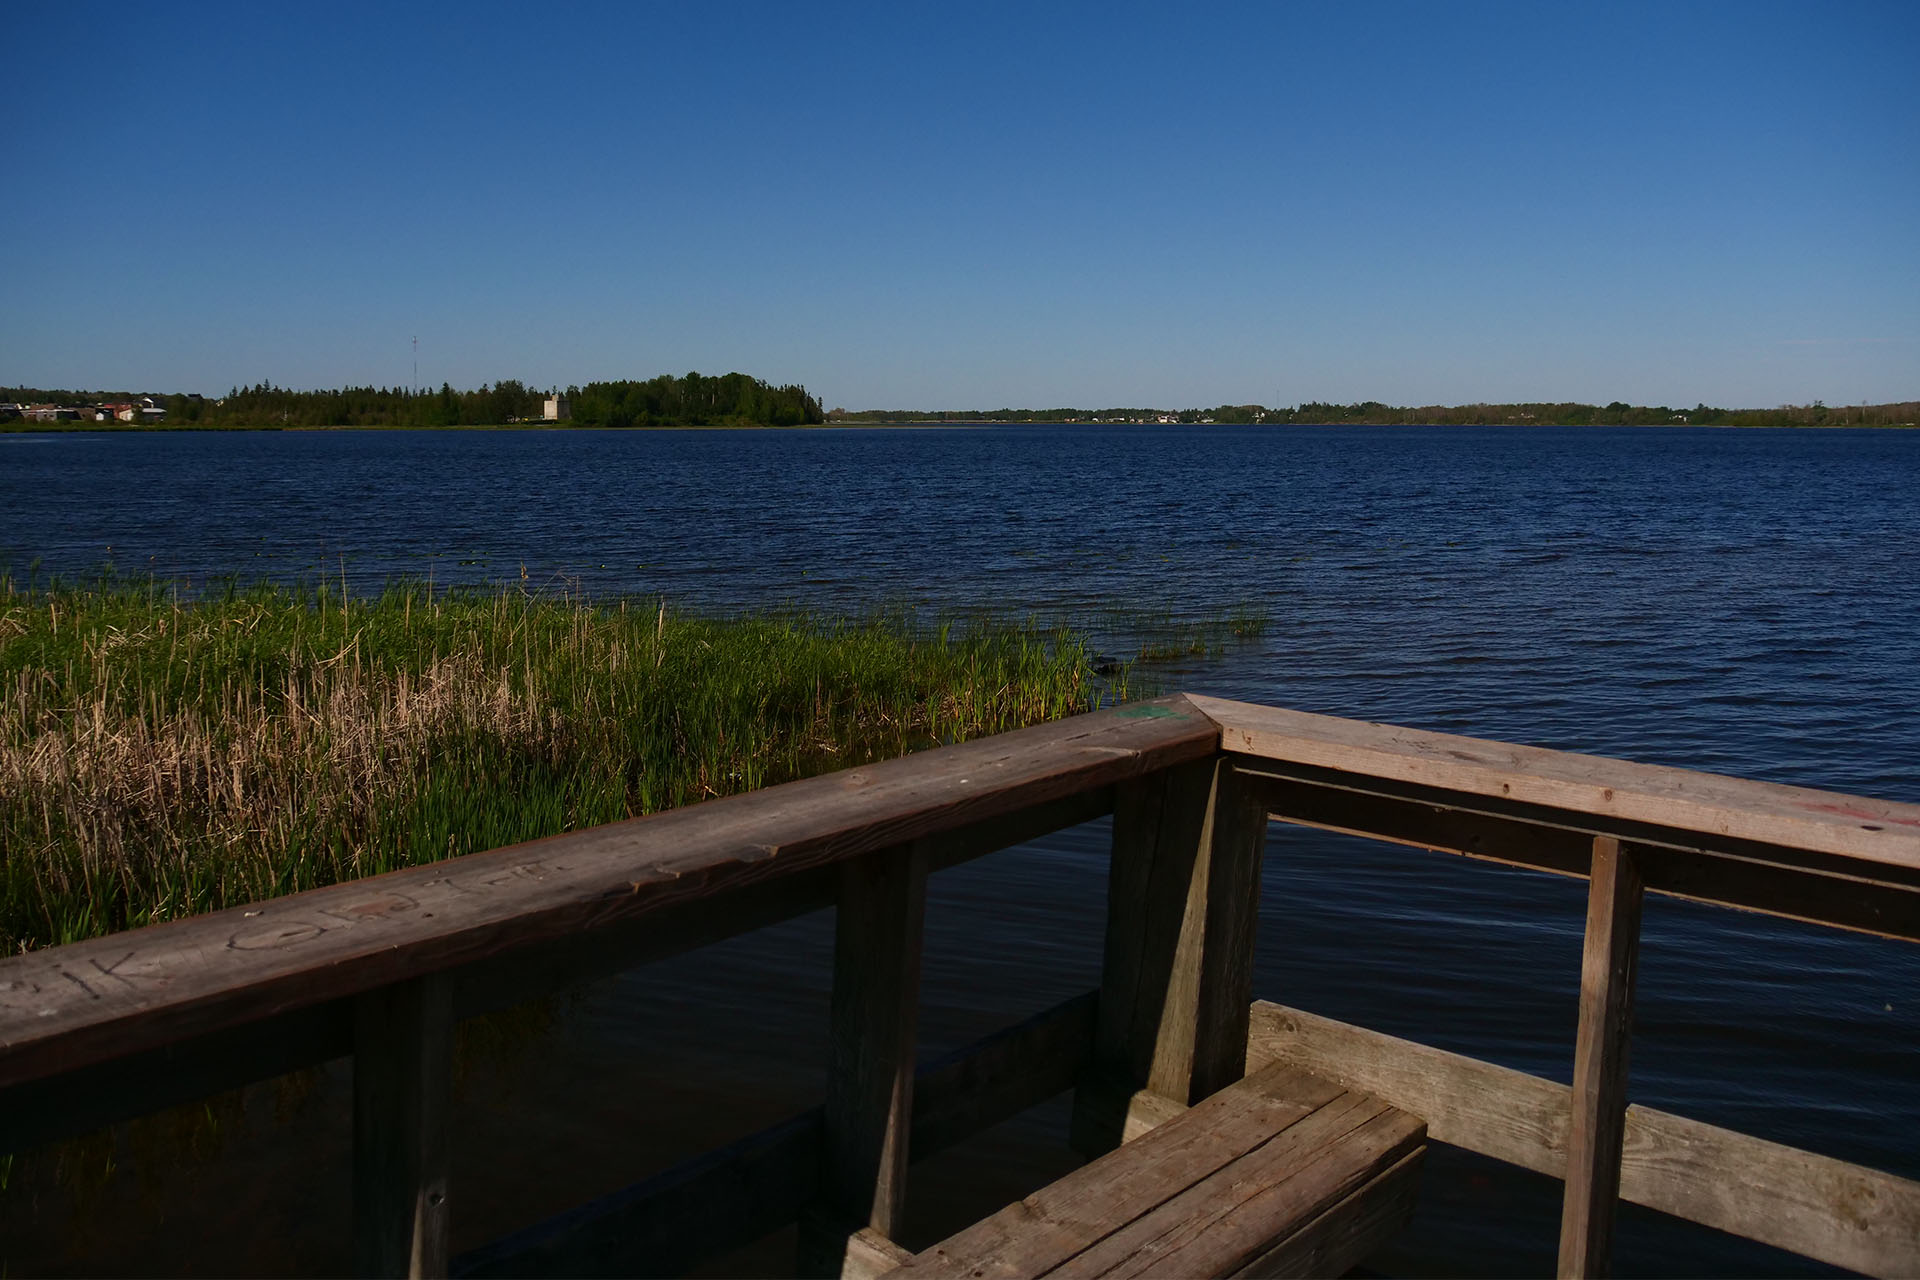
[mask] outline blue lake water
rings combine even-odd
[[[397,577],[653,594],[702,610],[795,604],[835,614],[888,605],[1081,621],[1110,652],[1126,652],[1130,610],[1197,616],[1247,606],[1271,619],[1264,634],[1219,656],[1157,673],[1164,687],[1910,801],[1920,798],[1920,432],[1034,426],[980,429],[642,432],[305,433],[0,436],[0,559],[23,577],[116,567],[178,578],[346,576],[357,590]],[[818,1101],[831,923],[813,918],[603,983],[547,1011],[532,1047],[473,1069],[461,1087],[468,1174],[456,1228],[465,1247]],[[1920,1177],[1920,948],[1655,898],[1648,903],[1631,1086],[1636,1101]],[[1264,872],[1257,994],[1560,1079],[1569,1077],[1584,885],[1276,826]],[[1094,984],[1098,965],[1105,832],[1089,827],[936,877],[922,1019],[930,1052],[962,1042]],[[243,1204],[246,1222],[181,1270],[334,1269],[345,1218],[345,1133],[337,1101],[291,1108],[253,1103],[246,1134],[163,1180],[101,1191],[94,1210],[192,1239],[195,1204]],[[1399,1273],[1533,1273],[1552,1268],[1558,1185],[1469,1158],[1434,1159],[1415,1229],[1389,1263]],[[1061,1167],[1047,1151],[1065,1115],[1056,1108],[1020,1120],[915,1175],[923,1232],[982,1210],[959,1188],[990,1170],[986,1199]],[[1788,1272],[1816,1268],[1647,1213],[1626,1213],[1618,1269],[1629,1274]],[[16,1255],[79,1271],[154,1269],[101,1236]],[[292,1195],[278,1155],[290,1130],[314,1153]]]

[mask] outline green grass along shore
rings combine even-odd
[[[1101,678],[1087,642],[1066,630],[988,622],[921,629],[899,615],[840,621],[777,613],[712,620],[648,605],[498,591],[445,593],[410,584],[358,599],[323,585],[298,590],[267,586],[183,598],[164,582],[25,588],[0,575],[0,955],[70,941],[614,820],[1080,712],[1126,695],[1125,670]]]

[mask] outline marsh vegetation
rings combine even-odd
[[[162,581],[26,588],[0,576],[0,948],[15,953],[615,820],[1079,712],[1125,693],[1126,668],[1102,670],[1084,639],[1064,629],[982,620],[929,626],[897,613],[847,620],[784,612],[710,619],[635,600],[604,602],[508,587],[449,593],[410,583],[358,598],[331,586],[230,588],[188,596]]]

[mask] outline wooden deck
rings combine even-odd
[[[1315,1276],[1344,1274],[1402,1228],[1412,1213],[1427,1130],[1423,1121],[1370,1096],[1277,1061],[1034,1194],[885,1272],[893,1280],[961,1280],[1086,1277]]]
[[[1615,1203],[1622,1198],[1854,1270],[1892,1276],[1920,1271],[1920,1189],[1916,1183],[1629,1104],[1629,1051],[1641,899],[1651,892],[1920,941],[1920,807],[1179,695],[641,819],[0,961],[0,1148],[16,1151],[345,1054],[354,1057],[356,1265],[367,1274],[674,1273],[798,1220],[805,1271],[869,1271],[896,1260],[907,1164],[1071,1089],[1073,1144],[1092,1158],[1165,1126],[1270,1062],[1304,1070],[1426,1121],[1429,1136],[1565,1180],[1561,1274],[1604,1271]],[[822,1108],[460,1259],[448,1256],[461,1187],[445,1141],[455,1022],[826,906],[838,909],[830,1087]],[[1589,879],[1589,910],[1572,1088],[1254,1000],[1251,954],[1267,822],[1299,823]],[[1101,988],[916,1073],[913,1051],[926,880],[955,863],[1109,813],[1115,817]]]

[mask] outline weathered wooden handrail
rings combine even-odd
[[[1042,726],[684,808],[0,961],[0,1090],[438,972],[460,970],[548,942],[566,944],[696,901],[718,898],[849,858],[926,839],[930,858],[943,861],[942,837],[955,837],[962,857],[990,851],[964,839],[971,828],[1216,752],[1219,731],[1183,700],[1166,699]]]
[[[1563,1093],[1566,1127],[1549,1168],[1525,1162],[1566,1181],[1558,1271],[1567,1277],[1607,1270],[1615,1204],[1621,1192],[1631,1112],[1626,1085],[1642,895],[1645,890],[1909,940],[1920,939],[1920,806],[1196,697],[1192,701],[1222,726],[1222,750],[1274,818],[1591,879],[1572,1089],[1538,1082]],[[1920,1266],[1920,1185],[1685,1121],[1725,1161],[1705,1179],[1644,1181],[1633,1189],[1640,1203],[1840,1265],[1884,1273]],[[1853,1198],[1835,1200],[1826,1216],[1808,1215],[1790,1180],[1780,1180],[1730,1214],[1724,1197],[1700,1195],[1703,1182],[1754,1180],[1753,1157],[1764,1147],[1772,1162],[1846,1171]],[[1501,1140],[1436,1124],[1433,1137],[1508,1160]],[[1376,1089],[1387,1100],[1430,1118],[1439,1095]],[[1400,1043],[1379,1036],[1364,1052],[1388,1055]],[[1349,1063],[1342,1079],[1373,1088]]]
[[[1595,836],[1611,836],[1638,852],[1646,887],[1655,892],[1893,937],[1920,941],[1920,806],[1330,717],[1196,696],[1191,701],[1220,725],[1223,746],[1277,818],[1547,871],[1587,876]]]
[[[0,961],[0,1149],[17,1149],[351,1052],[355,1057],[357,1266],[372,1274],[444,1271],[458,1170],[447,1169],[445,1119],[453,1021],[829,905],[838,906],[831,1081],[825,1108],[466,1260],[481,1272],[697,1263],[677,1231],[696,1201],[710,1218],[730,1189],[754,1201],[701,1243],[720,1248],[799,1216],[804,1270],[837,1273],[883,1264],[899,1223],[906,1162],[1075,1083],[1074,1144],[1092,1153],[1137,1133],[1237,1079],[1249,1061],[1283,1054],[1428,1119],[1433,1137],[1566,1179],[1562,1274],[1604,1270],[1616,1195],[1859,1270],[1896,1271],[1920,1264],[1920,1185],[1628,1105],[1625,1074],[1642,889],[1900,938],[1920,939],[1920,807],[1192,697],[1173,696],[650,817]],[[1253,1001],[1251,964],[1262,839],[1269,817],[1593,879],[1573,1089]],[[1116,817],[1101,991],[915,1076],[913,1027],[927,873],[1110,812]],[[1795,1171],[1854,1198],[1847,1214],[1808,1202]],[[1647,1142],[1690,1143],[1683,1171],[1644,1165]],[[1775,1173],[1728,1197],[1702,1190],[1747,1172],[1758,1151]]]

